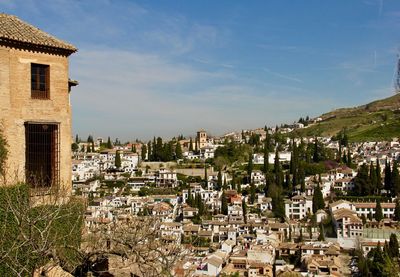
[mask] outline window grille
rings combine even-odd
[[[59,128],[58,124],[34,123],[26,123],[25,126],[26,148],[26,180],[29,185],[36,187],[50,187],[59,184],[59,153],[60,149],[59,144]]]

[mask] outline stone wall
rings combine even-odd
[[[68,58],[64,56],[41,53],[11,48],[0,46],[0,123],[2,127],[9,146],[9,154],[7,162],[7,183],[13,184],[17,181],[24,181],[25,161],[25,122],[55,123],[59,123],[59,133],[60,151],[59,155],[60,163],[60,181],[64,188],[71,189],[71,109],[69,101],[68,82]],[[50,100],[31,99],[31,63],[45,64],[50,66]]]

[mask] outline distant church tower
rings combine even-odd
[[[207,134],[205,130],[201,130],[197,132],[197,136],[196,140],[197,142],[195,143],[198,143],[199,149],[204,148],[207,144]]]
[[[71,108],[69,100],[69,93],[71,86],[77,85],[77,81],[70,81],[68,76],[69,68],[68,57],[77,50],[73,45],[58,39],[23,21],[15,16],[0,13],[0,126],[7,141],[9,153],[6,165],[8,183],[14,184],[19,181],[23,181],[45,189],[61,186],[69,191],[71,187]]]

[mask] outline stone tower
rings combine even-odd
[[[69,92],[71,87],[78,83],[69,80],[69,68],[68,57],[77,50],[74,46],[50,35],[12,15],[0,14],[0,126],[7,141],[9,153],[6,163],[6,184],[14,184],[19,181],[24,181],[31,185],[46,189],[56,186],[71,190],[71,108],[69,100]]]
[[[205,130],[201,130],[197,132],[197,136],[196,140],[198,144],[199,149],[204,148],[207,144],[207,134]]]

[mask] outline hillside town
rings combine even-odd
[[[387,1],[361,1],[363,6],[349,7],[341,3],[305,4],[262,1],[258,3],[190,1],[162,3],[158,1],[75,1],[11,1],[0,2],[0,201],[0,276],[67,277],[151,277],[166,276],[189,277],[245,277],[400,276],[400,58],[398,54],[392,80],[395,91],[388,91],[385,77],[392,66],[388,58],[398,41],[388,42],[398,30],[399,7]],[[23,20],[20,16],[81,45],[81,49]],[[354,104],[388,94],[392,96],[359,106]],[[352,106],[329,111],[333,104]],[[311,113],[295,121],[300,113]],[[347,13],[337,17],[338,10]],[[365,93],[362,98],[355,91]]]
[[[300,276],[362,276],[357,263],[371,251],[382,250],[395,244],[398,253],[397,238],[399,234],[400,205],[393,191],[399,189],[398,162],[400,158],[400,141],[349,143],[344,132],[339,140],[328,137],[294,138],[282,136],[288,131],[283,128],[265,128],[229,134],[221,137],[212,137],[201,129],[193,139],[178,138],[166,143],[176,145],[171,161],[155,162],[151,157],[157,146],[157,139],[148,143],[135,142],[123,144],[110,142],[106,143],[100,138],[95,141],[89,136],[88,141],[83,142],[76,138],[73,155],[73,193],[88,200],[85,218],[85,228],[89,233],[100,225],[123,224],[126,217],[154,217],[160,222],[158,236],[168,244],[180,244],[185,255],[173,267],[174,276],[285,276],[290,273]],[[255,150],[241,164],[217,163],[228,144],[246,145]],[[323,165],[322,169],[293,168],[300,158],[296,152],[305,147],[311,151],[308,155],[314,165]],[[275,181],[275,175],[278,170],[282,171],[282,186],[285,197],[277,201],[273,191],[268,191]],[[361,182],[370,182],[371,192],[358,191]],[[323,153],[318,161],[314,161],[316,148]],[[119,267],[109,269],[118,275]],[[330,155],[331,160],[325,159],[322,155]],[[359,176],[366,173],[366,180]]]

